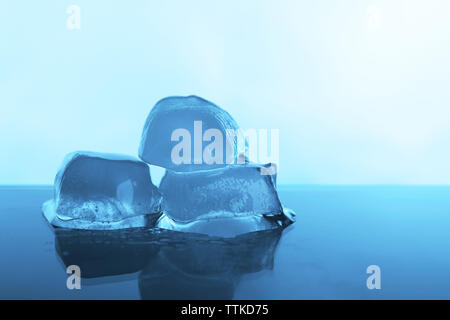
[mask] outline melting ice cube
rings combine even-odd
[[[155,221],[160,214],[161,195],[158,190],[152,183],[148,165],[132,157],[120,155],[89,152],[75,152],[67,155],[55,179],[54,188],[54,199],[47,201],[43,206],[44,215],[53,226],[76,229],[114,229],[145,226]]]
[[[238,163],[239,155],[245,148],[245,140],[236,122],[229,113],[209,101],[196,96],[180,97],[163,98],[155,105],[148,116],[143,131],[139,151],[139,157],[147,163],[176,171],[192,171],[217,168],[233,163]]]
[[[275,178],[261,173],[268,166],[248,165],[235,165],[217,169],[191,172],[176,172],[168,170],[160,184],[160,190],[163,195],[163,210],[165,214],[161,216],[157,224],[158,227],[173,230],[200,233],[217,236],[230,237],[245,233],[276,228],[290,224],[293,220],[292,214],[283,209],[275,188]]]

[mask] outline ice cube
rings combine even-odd
[[[160,190],[163,195],[163,208],[164,214],[159,218],[157,226],[165,229],[206,234],[214,236],[231,237],[245,233],[282,227],[294,222],[291,214],[283,209],[277,194],[274,177],[262,173],[270,164],[266,166],[248,164],[246,165],[234,165],[218,169],[189,172],[175,172],[168,169],[160,184]]]
[[[240,161],[246,161],[239,157],[245,150],[246,143],[244,137],[237,124],[230,114],[216,105],[206,100],[196,96],[175,96],[162,99],[153,107],[147,119],[143,131],[139,151],[139,157],[147,163],[177,171],[192,171],[217,168]]]
[[[76,229],[116,229],[147,226],[156,220],[160,214],[161,196],[159,191],[152,183],[148,165],[132,157],[121,155],[78,151],[67,155],[55,179],[54,188],[54,199],[47,201],[43,206],[44,215],[53,226]]]

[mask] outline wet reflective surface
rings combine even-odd
[[[297,212],[297,222],[280,233],[276,231],[258,232],[227,239],[166,231],[140,229],[120,231],[75,231],[51,228],[42,216],[40,209],[42,202],[51,197],[52,189],[46,186],[2,187],[0,191],[0,299],[24,298],[37,299],[300,299],[435,299],[450,298],[450,188],[446,187],[354,186],[348,187],[326,186],[280,186],[280,197],[284,204]],[[81,290],[67,290],[65,267],[72,264],[79,265],[82,271]],[[366,267],[376,264],[381,268],[381,290],[368,290],[366,286]]]
[[[139,272],[137,280],[141,297],[145,299],[231,299],[234,295],[235,288],[243,275],[273,268],[274,253],[281,235],[281,230],[255,232],[229,239],[214,238],[202,235],[161,230],[140,229],[116,231],[72,231],[71,230],[55,230],[56,252],[65,266],[78,265],[82,271],[82,276],[86,278],[98,278]]]

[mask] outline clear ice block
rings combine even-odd
[[[294,221],[293,213],[283,209],[275,187],[275,176],[260,174],[267,166],[246,164],[248,165],[235,165],[217,169],[191,172],[175,172],[168,169],[160,184],[160,190],[163,196],[163,215],[159,218],[157,226],[165,229],[206,234],[214,236],[231,237],[250,232],[277,228],[288,225]]]
[[[139,157],[144,161],[150,164],[181,172],[219,168],[242,160],[242,154],[245,150],[246,141],[236,122],[229,113],[209,101],[196,96],[189,96],[185,97],[175,96],[162,99],[153,107],[147,119],[143,131],[139,151]],[[217,139],[220,144],[213,153],[211,143],[216,142],[216,135],[221,137]],[[183,151],[175,149],[181,142],[186,143]],[[182,156],[175,161],[173,151]],[[211,146],[210,153],[206,149]],[[185,134],[178,134],[179,130]]]
[[[160,216],[161,196],[157,188],[152,184],[148,165],[132,157],[121,155],[79,151],[66,156],[60,169],[56,176],[54,186],[54,199],[45,202],[43,206],[43,212],[48,221],[55,226],[76,229],[116,229],[147,226],[156,220]]]

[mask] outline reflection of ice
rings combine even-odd
[[[273,268],[274,254],[282,232],[278,230],[251,233],[227,240],[186,234],[186,240],[179,241],[175,244],[162,246],[156,255],[149,262],[139,277],[139,288],[143,299],[233,299],[234,290],[243,274],[250,273]]]
[[[218,236],[233,236],[254,231],[265,230],[287,225],[292,222],[291,216],[286,216],[279,200],[275,186],[275,176],[261,175],[262,165],[235,165],[217,169],[192,172],[176,172],[168,170],[160,184],[160,190],[163,195],[163,210],[165,214],[160,218],[157,225],[162,228],[174,230],[201,233]]]
[[[142,270],[139,276],[139,290],[143,299],[231,299],[242,274],[250,273],[273,268],[274,255],[281,235],[280,229],[255,232],[228,239],[156,229],[135,228],[137,229],[103,231],[55,229],[55,243],[57,252],[65,266],[74,264],[80,266],[82,278],[94,278],[131,273]]]
[[[66,266],[73,265],[78,265],[81,270],[81,276],[84,278],[94,278],[133,273],[141,270],[145,266],[150,256],[157,249],[146,241],[148,237],[152,237],[152,232],[148,229],[144,234],[141,228],[118,230],[75,230],[59,228],[55,230],[55,248],[62,261]],[[142,239],[143,235],[147,235],[145,240]]]
[[[192,171],[222,167],[227,163],[231,163],[236,162],[239,154],[238,145],[238,138],[227,136],[227,130],[238,130],[239,128],[236,122],[229,113],[212,103],[206,100],[196,96],[189,96],[187,97],[170,97],[160,100],[152,109],[146,121],[142,135],[139,153],[140,158],[147,163],[158,166],[177,171]],[[222,159],[219,160],[220,164],[209,164],[203,163],[202,154],[203,150],[202,146],[203,136],[210,129],[217,130],[222,136]],[[191,147],[189,160],[181,164],[177,164],[173,161],[172,152],[175,146],[179,143],[178,140],[173,141],[172,134],[176,133],[180,129],[189,134],[190,138],[189,144]],[[200,147],[200,159],[195,158],[197,152],[193,152],[196,144]],[[201,123],[201,132],[198,132],[198,128],[194,131],[194,122]],[[237,136],[241,135],[240,131],[236,131]]]
[[[77,229],[111,229],[146,226],[149,219],[154,220],[159,216],[161,197],[156,187],[152,184],[148,165],[132,157],[118,155],[87,152],[73,152],[66,157],[55,179],[55,198],[44,204],[43,209],[45,215],[49,222],[55,226]]]

